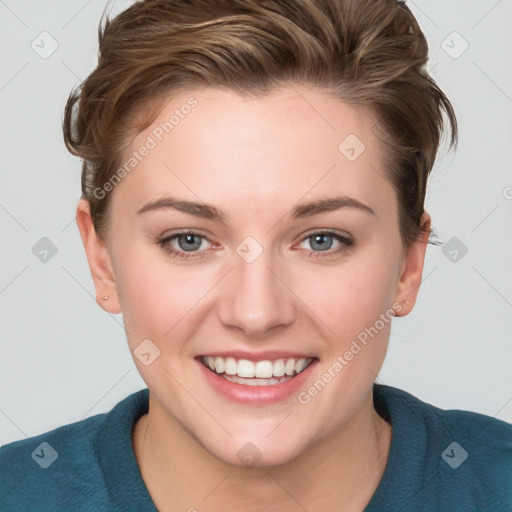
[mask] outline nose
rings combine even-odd
[[[235,253],[234,258],[234,267],[223,284],[222,296],[218,309],[218,314],[221,321],[226,327],[237,329],[241,331],[248,337],[256,339],[265,337],[269,332],[273,333],[279,329],[292,324],[296,317],[296,306],[293,293],[287,285],[285,278],[272,261],[270,255],[264,251],[256,260],[249,263]]]

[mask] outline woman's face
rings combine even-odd
[[[367,399],[386,353],[393,306],[406,298],[413,305],[420,277],[425,245],[405,251],[399,232],[396,196],[386,175],[373,130],[376,119],[322,92],[297,86],[282,88],[256,100],[218,89],[199,89],[175,95],[151,126],[136,137],[126,155],[127,173],[114,188],[106,256],[114,284],[107,290],[108,278],[97,281],[98,293],[111,295],[103,308],[122,313],[133,358],[154,399],[152,413],[164,423],[178,425],[215,456],[231,464],[273,465],[288,462],[345,426]],[[204,365],[244,376],[227,380]],[[285,374],[301,368],[301,358],[311,364],[295,377]],[[252,371],[264,381],[248,378]]]

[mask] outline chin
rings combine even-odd
[[[299,455],[298,451],[284,446],[277,447],[272,445],[263,446],[247,441],[239,445],[235,443],[231,445],[231,449],[224,449],[220,450],[216,446],[214,451],[209,450],[212,455],[223,462],[231,466],[238,468],[264,468],[280,466],[289,463]]]

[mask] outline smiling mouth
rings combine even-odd
[[[302,372],[313,362],[317,360],[317,357],[301,358],[283,358],[272,360],[264,360],[255,362],[245,359],[236,359],[232,357],[222,357],[202,356],[200,359],[203,365],[213,373],[226,380],[234,383],[252,386],[269,386],[279,384],[292,379]]]

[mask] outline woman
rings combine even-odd
[[[451,104],[425,70],[428,50],[425,38],[405,3],[388,0],[147,1],[137,3],[101,28],[99,66],[69,98],[63,130],[68,150],[83,159],[82,192],[76,215],[100,306],[110,313],[122,313],[130,351],[148,388],[126,398],[111,411],[2,448],[2,510],[286,510],[396,511],[401,510],[504,510],[511,507],[511,427],[506,423],[477,413],[441,410],[397,389],[374,383],[386,353],[392,319],[411,312],[419,290],[431,219],[424,209],[425,190],[447,115],[454,145],[458,127]]]

